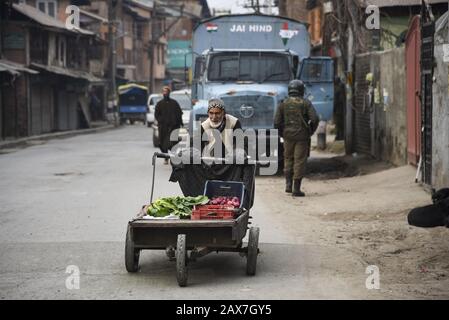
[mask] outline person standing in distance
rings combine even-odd
[[[306,163],[310,153],[310,147],[311,137],[317,129],[319,121],[316,111],[310,101],[304,98],[305,85],[301,80],[294,80],[289,83],[288,90],[289,97],[281,103],[277,110],[274,123],[275,129],[279,130],[280,135],[284,140],[284,172],[286,179],[286,192],[291,193],[295,197],[303,197],[306,195],[301,190],[301,184],[305,175]]]
[[[159,133],[160,145],[161,152],[166,153],[179,141],[170,141],[170,136],[173,130],[179,129],[183,126],[182,117],[182,112],[181,108],[176,100],[170,98],[170,88],[166,86],[162,91],[163,99],[156,104],[155,111],[155,118],[158,123],[158,129]],[[168,164],[168,160],[166,159],[164,164]]]

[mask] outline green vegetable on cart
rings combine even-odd
[[[182,219],[186,219],[190,218],[192,211],[194,206],[207,204],[209,201],[209,197],[201,195],[196,197],[171,197],[161,198],[155,201],[148,207],[147,214],[151,216],[160,218],[165,217],[172,215],[177,215]]]

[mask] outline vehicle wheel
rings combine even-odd
[[[126,270],[131,273],[137,272],[138,270],[139,260],[140,254],[140,250],[135,248],[134,246],[134,242],[131,237],[131,228],[128,224],[127,234],[126,235],[125,256],[125,262]]]
[[[187,258],[186,239],[186,235],[180,234],[177,239],[176,258],[177,279],[179,287],[185,287],[187,284]]]
[[[130,120],[130,124],[133,125],[134,125],[135,120]]]
[[[151,123],[147,121],[146,120],[146,124],[148,128],[151,128]]]
[[[247,269],[246,273],[250,276],[254,276],[256,273],[257,260],[258,252],[258,247],[259,233],[260,229],[256,227],[252,227],[250,228],[248,245],[247,260]]]

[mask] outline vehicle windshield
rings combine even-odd
[[[192,104],[189,95],[188,95],[184,93],[179,93],[181,94],[176,93],[170,95],[171,98],[177,101],[180,106],[182,110],[191,110],[192,108]]]
[[[131,106],[146,105],[147,96],[146,93],[142,92],[141,93],[123,94],[119,95],[119,101],[120,105],[125,106]]]
[[[155,96],[150,99],[150,105],[154,105],[155,106],[158,102],[162,100],[162,95],[157,95],[159,96]]]
[[[304,60],[301,72],[300,79],[306,82],[321,82],[326,81],[331,82],[333,81],[332,66],[332,61],[328,60],[309,60]]]
[[[292,79],[292,74],[290,69],[288,56],[284,54],[268,53],[254,52],[236,53],[223,53],[215,54],[211,57],[208,70],[208,81],[246,81],[264,83],[262,82],[288,81]]]

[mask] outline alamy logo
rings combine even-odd
[[[370,290],[374,290],[372,289],[379,290],[380,288],[380,272],[378,266],[373,265],[369,265],[366,269],[365,273],[369,275],[366,280],[365,284],[367,289]]]
[[[79,290],[80,288],[80,271],[78,266],[74,265],[68,265],[66,269],[65,273],[71,274],[66,278],[65,284],[67,289],[70,290]]]
[[[379,30],[380,28],[380,11],[378,7],[374,5],[369,5],[366,9],[365,13],[368,15],[366,22],[366,28],[369,30]]]
[[[80,11],[79,7],[74,5],[71,5],[67,7],[65,12],[69,15],[66,19],[66,27],[68,30],[79,29],[80,27]]]
[[[172,153],[171,161],[173,165],[188,164],[200,164],[203,162],[207,164],[229,164],[244,165],[247,161],[251,162],[257,159],[261,165],[259,173],[261,175],[274,175],[278,169],[278,156],[276,153],[279,149],[279,135],[278,130],[272,129],[268,130],[240,129],[224,129],[222,132],[217,129],[206,129],[202,135],[199,129],[202,123],[198,121],[194,123],[192,136],[188,135],[181,140],[184,140],[176,151]],[[180,140],[180,128],[171,132],[170,137],[170,142],[177,144]],[[244,112],[254,112],[254,107],[245,105]],[[201,147],[205,144],[204,148]]]

